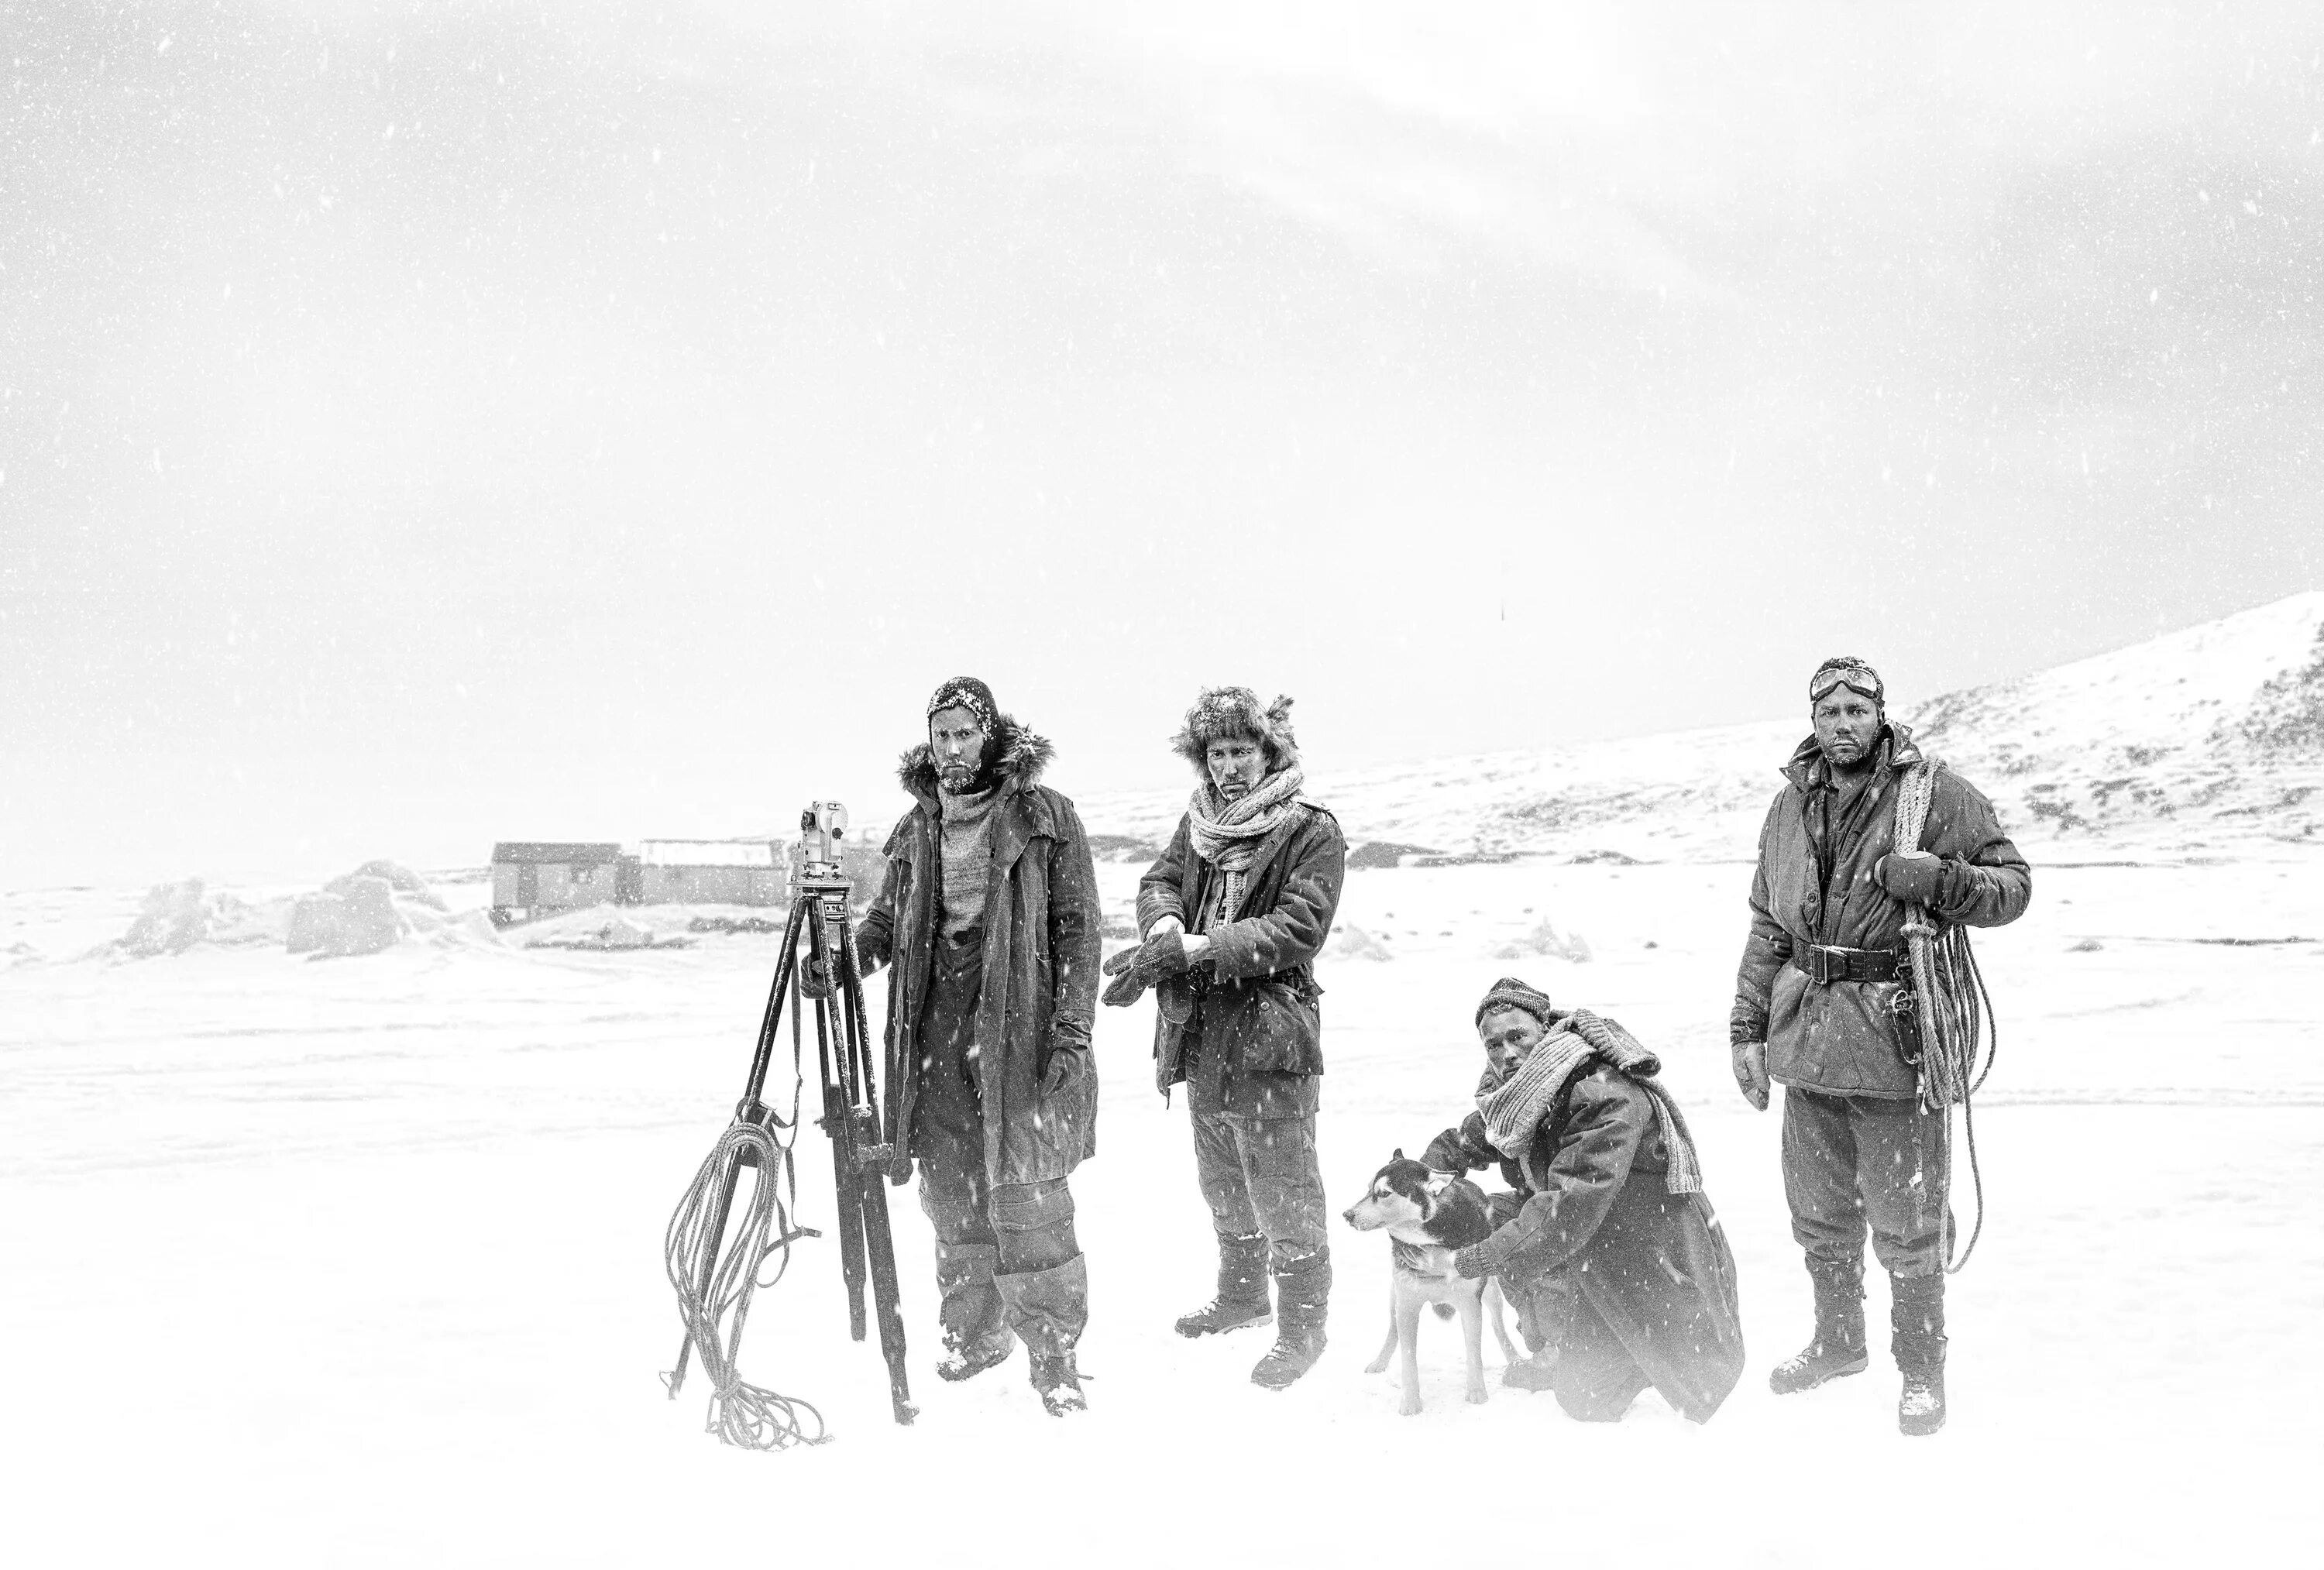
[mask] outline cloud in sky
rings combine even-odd
[[[0,240],[1,804],[12,864],[70,869],[97,831],[123,872],[306,867],[376,853],[471,860],[496,835],[747,831],[834,789],[886,810],[884,769],[938,677],[974,669],[1058,741],[1067,789],[1174,778],[1158,744],[1197,684],[1226,678],[1297,693],[1311,748],[1352,763],[1779,712],[1827,645],[1877,649],[1906,691],[2005,675],[2318,583],[2312,454],[2318,411],[2319,22],[2290,7],[1472,7],[1420,21],[1391,6],[761,6],[362,5],[42,9],[11,44],[0,146],[18,180]]]

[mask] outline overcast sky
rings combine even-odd
[[[889,772],[940,678],[975,673],[1060,749],[1051,781],[1071,794],[1180,780],[1162,744],[1199,685],[1230,680],[1294,695],[1311,767],[1328,767],[1755,719],[1792,712],[1815,660],[1842,649],[1874,658],[1903,698],[2022,673],[2319,585],[2324,24],[2313,5],[10,5],[0,64],[0,884],[322,876],[380,854],[427,866],[482,862],[493,839],[746,833],[786,825],[807,796],[835,794],[881,822],[904,804]]]

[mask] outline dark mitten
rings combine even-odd
[[[1124,1007],[1134,1005],[1154,981],[1151,973],[1138,963],[1142,952],[1141,949],[1124,949],[1103,962],[1102,972],[1113,978],[1102,992],[1102,1001],[1110,1006]]]
[[[1189,967],[1181,930],[1171,926],[1148,936],[1139,950],[1138,963],[1158,978],[1182,976]]]
[[[1041,1092],[1044,1097],[1053,1096],[1062,1090],[1076,1070],[1077,1065],[1085,1060],[1087,1047],[1076,1042],[1058,1042],[1048,1051],[1042,1079]]]
[[[1447,1129],[1432,1140],[1421,1157],[1422,1162],[1433,1171],[1460,1175],[1468,1172],[1471,1165],[1457,1129]]]
[[[1925,907],[1937,905],[1941,896],[1949,865],[1944,859],[1926,853],[1893,852],[1883,857],[1875,868],[1875,877],[1886,892],[1899,901]]]

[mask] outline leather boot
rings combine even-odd
[[[1264,1235],[1222,1235],[1218,1236],[1219,1262],[1216,1296],[1203,1307],[1176,1319],[1175,1328],[1179,1335],[1193,1338],[1268,1322],[1273,1316],[1268,1302],[1266,1265],[1268,1247]]]
[[[1846,1267],[1812,1259],[1808,1263],[1814,1295],[1816,1327],[1813,1337],[1804,1349],[1778,1363],[1769,1373],[1769,1389],[1778,1395],[1803,1392],[1832,1380],[1865,1371],[1868,1364],[1860,1263]]]
[[[1903,1377],[1898,1410],[1899,1431],[1909,1437],[1933,1435],[1943,1427],[1946,1418],[1944,1365],[1947,1343],[1943,1307],[1944,1275],[1940,1273],[1907,1279],[1892,1277],[1892,1351]]]
[[[1276,1273],[1279,1318],[1277,1341],[1252,1370],[1252,1382],[1265,1388],[1283,1390],[1310,1370],[1326,1349],[1325,1324],[1332,1272],[1328,1255],[1314,1258]]]
[[[1048,1414],[1060,1417],[1086,1409],[1087,1402],[1080,1382],[1074,1352],[1067,1351],[1061,1354],[1031,1353],[1031,1382]]]

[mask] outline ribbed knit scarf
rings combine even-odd
[[[1228,921],[1238,912],[1243,894],[1245,875],[1261,841],[1281,825],[1296,807],[1296,798],[1304,783],[1304,769],[1295,764],[1266,778],[1259,786],[1231,804],[1224,803],[1213,785],[1206,782],[1194,792],[1188,810],[1190,840],[1198,856],[1225,875],[1224,891],[1219,915]]]
[[[1619,1025],[1582,1009],[1569,1014],[1535,1049],[1506,1083],[1477,1098],[1489,1142],[1505,1155],[1522,1161],[1561,1091],[1586,1065],[1601,1060],[1623,1073],[1650,1096],[1668,1156],[1666,1191],[1674,1194],[1701,1192],[1702,1186],[1697,1156],[1681,1112],[1656,1079],[1659,1059]]]
[[[954,938],[982,921],[987,895],[991,863],[990,830],[991,810],[999,794],[997,786],[974,795],[939,791],[942,911],[940,927],[946,938]]]

